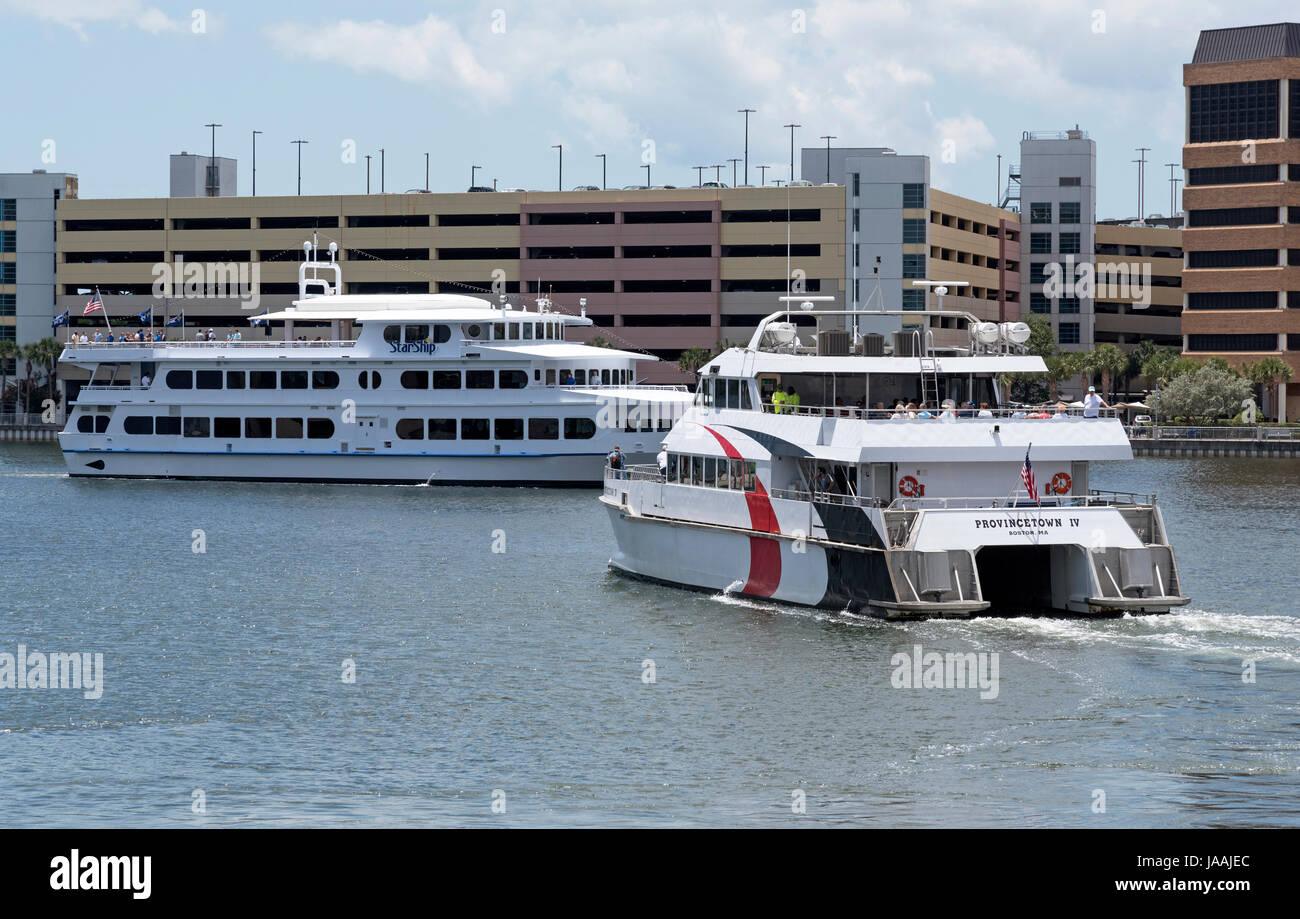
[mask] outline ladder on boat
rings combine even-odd
[[[939,392],[938,369],[937,359],[931,356],[920,356],[920,365],[922,391],[921,396],[924,404],[932,410],[938,408]]]

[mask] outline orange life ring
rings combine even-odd
[[[898,487],[899,493],[905,497],[918,497],[924,495],[924,485],[918,482],[916,478],[910,475],[906,475],[900,479]]]
[[[1059,494],[1065,494],[1069,492],[1071,488],[1072,482],[1070,475],[1066,473],[1062,472],[1056,474],[1051,481],[1051,488],[1054,493]]]

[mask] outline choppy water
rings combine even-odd
[[[0,824],[25,826],[404,825],[960,825],[1172,826],[1300,824],[1300,564],[1296,509],[1300,462],[1265,459],[1152,459],[1093,467],[1093,487],[1159,493],[1193,607],[1166,617],[1098,621],[1030,619],[898,624],[688,592],[618,578],[606,570],[612,537],[595,492],[67,480],[53,447],[0,444],[1,651],[103,652],[104,696],[90,701],[74,690],[0,689]],[[920,644],[926,651],[999,653],[999,692],[892,688],[891,656]],[[356,661],[356,683],[342,681],[344,659]],[[1242,682],[1244,660],[1255,660],[1256,682]],[[796,790],[806,795],[806,815],[791,812]],[[495,790],[504,791],[505,814],[492,813]],[[196,530],[204,531],[206,553],[192,552]],[[654,661],[655,683],[643,682],[643,662]]]

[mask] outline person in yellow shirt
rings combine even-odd
[[[800,397],[793,387],[789,386],[786,390],[785,401],[786,408],[787,413],[796,414],[795,410],[800,405],[801,401]]]
[[[782,414],[787,397],[786,393],[778,388],[773,393],[771,397],[772,410],[774,414]]]

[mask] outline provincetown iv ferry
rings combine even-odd
[[[632,458],[649,459],[692,398],[684,387],[637,385],[636,364],[653,356],[565,341],[567,328],[593,325],[590,318],[554,312],[544,297],[532,311],[462,295],[344,295],[335,244],[329,246],[329,261],[316,261],[313,242],[299,270],[299,297],[290,308],[255,318],[284,330],[280,341],[67,342],[59,363],[90,370],[90,380],[77,391],[59,440],[71,476],[84,476],[388,483],[597,485],[606,456],[617,444]],[[304,330],[322,337],[309,341],[294,334]]]
[[[802,344],[786,310],[766,316],[746,347],[729,349],[704,366],[693,404],[665,441],[666,463],[606,471],[602,501],[609,513],[618,547],[609,564],[618,572],[666,583],[892,618],[947,617],[1056,611],[1075,614],[1161,613],[1187,602],[1155,497],[1090,490],[1089,463],[1132,458],[1129,440],[1112,410],[1038,412],[1006,406],[1000,376],[1045,374],[1043,359],[1024,353],[1029,328],[1022,323],[985,323],[967,312],[941,311],[869,313],[919,319],[935,315],[965,320],[970,338],[965,348],[935,348],[930,332],[904,333],[890,356],[879,337],[820,331],[814,345]],[[792,390],[799,404],[773,404],[772,394]],[[867,315],[820,310],[816,317]]]

